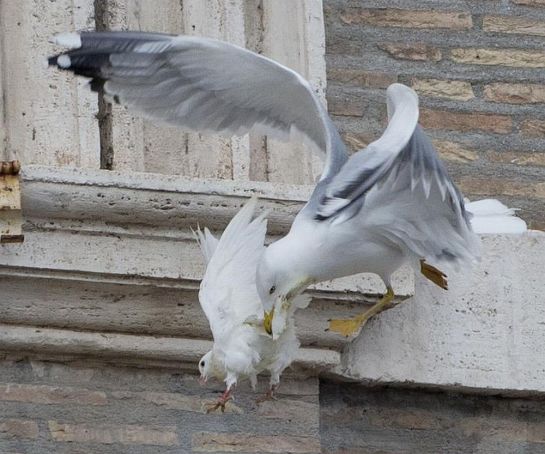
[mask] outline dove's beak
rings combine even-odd
[[[199,379],[199,382],[200,386],[204,386],[207,382],[207,378],[205,376],[201,375]]]
[[[264,316],[263,327],[268,334],[272,336],[272,322],[274,315],[274,307],[271,311],[267,312],[264,313]]]

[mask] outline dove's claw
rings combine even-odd
[[[264,402],[274,400],[278,400],[275,394],[277,387],[277,385],[271,385],[271,386],[268,392],[263,396],[256,399],[256,404],[260,404]]]
[[[232,391],[231,389],[227,389],[220,397],[216,403],[209,404],[205,405],[206,411],[207,415],[208,414],[215,411],[221,408],[221,412],[224,413],[225,411],[226,405],[228,401],[233,400],[232,394],[231,396]]]

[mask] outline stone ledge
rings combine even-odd
[[[545,267],[545,232],[530,231],[522,235],[491,235],[483,237],[483,258],[474,269],[449,275],[449,291],[445,292],[426,282],[417,281],[416,297],[409,299],[369,322],[359,337],[344,350],[342,367],[336,371],[341,375],[365,382],[457,390],[509,395],[545,395],[545,356],[541,347],[545,342],[545,298],[543,294],[543,271]]]
[[[193,180],[182,177],[140,173],[129,173],[83,169],[69,169],[39,166],[28,166],[22,169],[22,206],[28,235],[26,244],[18,248],[6,246],[0,257],[0,269],[4,266],[64,270],[88,273],[119,274],[156,278],[199,280],[203,273],[202,260],[190,230],[199,225],[221,231],[238,211],[252,193],[260,197],[260,210],[269,210],[268,231],[272,236],[287,233],[293,219],[311,193],[313,187],[258,182],[215,180]],[[363,274],[317,285],[315,289],[336,293],[381,294],[384,288],[379,278],[371,274]],[[406,266],[394,275],[394,286],[399,297],[414,295],[414,273]],[[75,245],[81,245],[80,254],[74,255]],[[108,258],[96,257],[98,251],[103,251]]]
[[[154,367],[160,363],[163,367],[196,370],[196,363],[212,346],[212,342],[207,340],[167,337],[130,335],[126,334],[86,332],[58,329],[31,327],[0,324],[0,351],[20,357],[28,356],[37,358],[60,357],[71,360],[90,358],[117,364],[137,364],[143,366],[149,365]],[[304,375],[318,375],[338,367],[340,363],[340,355],[337,351],[309,348],[300,348],[292,369]]]

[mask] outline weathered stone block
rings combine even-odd
[[[456,48],[451,50],[451,59],[456,62],[460,63],[480,65],[491,65],[526,68],[545,68],[545,52],[517,49],[498,49],[476,48]]]
[[[503,178],[483,178],[465,177],[458,181],[463,192],[471,193],[476,195],[489,196],[499,194],[506,196],[527,197],[537,199],[545,199],[545,183],[540,182],[532,183],[510,180]]]
[[[525,18],[509,16],[485,16],[483,19],[483,30],[489,32],[494,32],[516,34],[526,35],[545,36],[545,25],[542,21],[530,20]]]
[[[442,60],[442,53],[439,48],[422,43],[413,44],[397,43],[379,43],[378,47],[397,59],[419,61],[431,61],[436,62]]]
[[[545,153],[541,152],[523,152],[519,151],[509,152],[494,152],[490,151],[485,153],[487,159],[492,162],[507,164],[512,164],[526,166],[545,166]]]
[[[351,99],[350,98],[328,97],[328,110],[331,115],[346,116],[358,117],[362,117],[364,110],[363,102]]]
[[[348,85],[369,88],[386,88],[391,84],[397,82],[397,76],[395,75],[384,72],[377,72],[362,70],[338,68],[332,68],[328,73],[329,80]]]
[[[98,443],[109,444],[118,443],[126,445],[145,445],[172,446],[179,445],[175,426],[169,426],[153,429],[145,426],[133,425],[111,425],[97,426],[85,424],[62,424],[52,420],[48,422],[50,433],[54,441],[65,442]]]
[[[5,437],[25,438],[32,439],[37,439],[39,431],[37,423],[35,421],[18,419],[0,419],[0,438]]]
[[[215,452],[268,453],[278,453],[309,454],[320,453],[320,442],[318,438],[310,437],[280,436],[260,436],[242,433],[221,433],[199,432],[192,434],[192,450],[195,452]]]
[[[433,140],[433,143],[441,158],[447,161],[461,163],[469,163],[474,161],[478,159],[478,155],[476,151],[469,149],[462,145],[458,143],[449,141],[441,140]]]
[[[484,91],[485,99],[495,102],[500,102],[512,104],[520,104],[545,103],[545,85],[537,84],[498,83],[494,83],[485,86]]]
[[[425,109],[421,109],[420,114],[420,122],[426,128],[464,131],[483,131],[501,134],[506,134],[512,131],[513,123],[511,117],[503,115],[470,112],[470,113]]]
[[[471,14],[467,12],[434,11],[432,10],[411,10],[387,8],[383,9],[367,8],[348,8],[341,16],[341,20],[346,24],[364,24],[385,27],[426,28],[444,28],[458,30],[470,29],[473,26]]]
[[[520,129],[522,134],[528,137],[535,138],[545,137],[545,120],[534,119],[532,118],[524,120],[521,124]]]
[[[463,81],[434,79],[413,79],[412,83],[412,87],[419,95],[424,96],[436,97],[462,101],[467,101],[475,97],[471,83]]]
[[[541,6],[545,6],[545,0],[511,0],[513,4],[528,6],[537,6],[537,7]]]
[[[41,404],[65,404],[94,405],[105,405],[107,402],[106,395],[102,392],[83,389],[55,387],[40,385],[32,385],[10,383],[6,384],[0,384],[0,400],[7,401],[27,402]]]

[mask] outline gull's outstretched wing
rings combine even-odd
[[[420,257],[438,260],[457,261],[461,259],[469,259],[479,254],[478,240],[472,232],[469,217],[465,209],[462,195],[448,174],[429,139],[418,124],[418,97],[412,89],[400,84],[392,84],[387,91],[389,124],[380,138],[352,156],[319,196],[318,207],[315,213],[315,219],[320,220],[332,219],[332,222],[341,222],[363,212],[365,225],[394,243]]]
[[[242,135],[252,130],[283,140],[298,136],[326,159],[322,179],[337,171],[346,160],[345,148],[325,110],[307,81],[294,71],[267,58],[237,46],[207,38],[136,32],[84,32],[63,34],[54,37],[52,42],[72,49],[49,59],[49,64],[91,78],[91,89],[102,91],[112,99],[149,119],[196,131],[207,131],[231,135]]]
[[[214,243],[206,233],[198,232],[200,246],[207,263],[206,271],[200,287],[199,300],[204,312],[208,319],[215,341],[220,340],[231,331],[233,327],[240,325],[249,318],[257,318],[262,316],[262,307],[256,290],[255,275],[258,262],[263,252],[266,229],[266,221],[263,215],[253,219],[258,198],[253,197],[237,214],[228,225],[217,243]],[[212,256],[207,258],[213,246]]]

